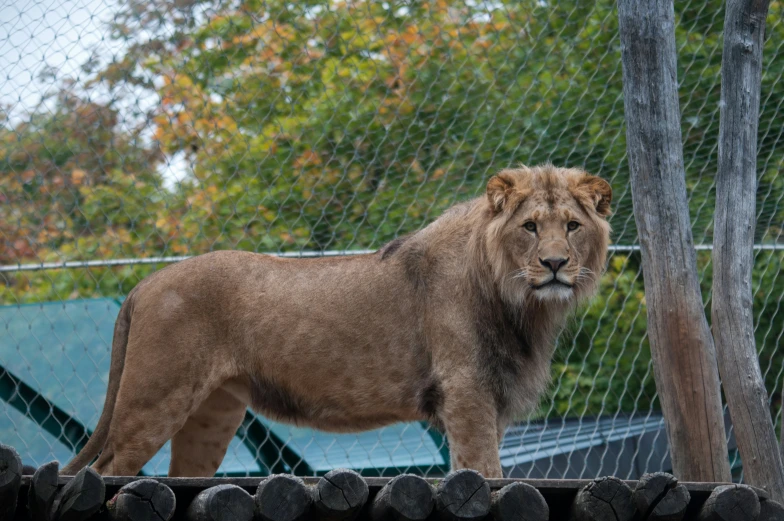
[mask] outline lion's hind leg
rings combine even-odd
[[[123,476],[135,476],[166,442],[174,437],[186,424],[189,419],[229,376],[227,366],[219,360],[189,356],[192,347],[187,334],[176,327],[165,328],[139,327],[135,335],[131,331],[124,368],[106,441],[100,456],[92,467],[102,475]],[[145,321],[137,321],[141,327]]]
[[[200,403],[198,391],[192,395],[189,388],[177,387],[173,378],[167,380],[160,375],[149,379],[148,385],[134,385],[143,380],[133,373],[147,369],[133,364],[131,368],[126,368],[120,388],[106,443],[97,461],[93,464],[93,468],[102,475],[117,476],[135,476],[150,459],[159,451],[162,446],[178,432],[188,419],[189,405]]]
[[[172,449],[168,477],[212,477],[220,466],[229,445],[245,415],[246,405],[224,389],[220,388],[211,394],[187,420],[185,424],[172,439]]]

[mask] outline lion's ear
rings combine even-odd
[[[502,172],[492,177],[488,182],[486,190],[487,196],[494,213],[500,213],[507,205],[514,191],[514,181],[511,175],[502,171]]]
[[[611,210],[610,206],[612,199],[612,189],[609,183],[605,180],[599,177],[591,175],[586,175],[580,180],[579,189],[588,195],[594,205],[596,212],[600,215],[605,217],[611,214]]]

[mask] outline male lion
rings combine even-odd
[[[548,383],[555,338],[571,307],[595,291],[608,250],[611,188],[607,182],[582,171],[545,166],[504,170],[489,180],[485,196],[454,206],[420,232],[394,240],[373,254],[339,258],[287,259],[236,251],[214,251],[165,268],[142,281],[129,294],[116,320],[108,388],[103,411],[92,438],[62,473],[73,474],[101,452],[93,468],[105,475],[135,475],[168,439],[172,439],[169,476],[213,476],[249,405],[270,418],[332,431],[353,431],[424,418],[445,429],[450,445],[452,468],[474,468],[488,477],[501,477],[498,442],[510,418],[533,407]]]

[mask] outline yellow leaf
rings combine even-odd
[[[71,174],[71,180],[74,185],[81,185],[86,176],[86,174],[83,170],[79,169],[74,169]]]

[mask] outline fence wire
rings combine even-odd
[[[103,403],[113,323],[122,299],[142,278],[171,261],[217,249],[239,249],[293,256],[373,250],[398,235],[420,228],[454,203],[482,193],[488,177],[502,167],[520,163],[583,167],[610,180],[614,189],[613,248],[598,297],[576,315],[560,338],[552,370],[553,384],[536,412],[508,429],[500,450],[506,475],[550,478],[613,475],[629,479],[670,465],[646,335],[645,301],[626,161],[620,51],[615,2],[563,0],[390,0],[132,0],[123,3],[92,0],[0,0],[0,304],[0,441],[16,446],[28,464],[68,460],[95,427]],[[410,472],[438,476],[449,466],[448,448],[440,434],[422,424],[403,424],[365,433],[337,435],[281,425],[249,412],[218,473],[228,475],[254,475],[284,471],[315,475],[336,467],[353,467],[371,476]],[[781,422],[784,316],[783,176],[784,66],[784,2],[772,0],[767,24],[760,117],[754,306],[757,346],[775,423]],[[676,2],[682,128],[689,201],[707,312],[710,308],[712,226],[718,139],[723,1]],[[168,445],[143,469],[146,474],[167,473]],[[728,450],[737,480],[743,471],[731,437]]]

